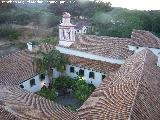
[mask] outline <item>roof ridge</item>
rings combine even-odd
[[[143,67],[141,71],[140,77],[137,88],[135,92],[135,94],[132,105],[130,112],[129,119],[132,114],[133,108],[135,104],[135,100],[138,94],[137,94],[139,90],[140,85],[139,87],[140,83],[144,69],[146,62],[145,64],[146,58],[148,51],[150,51],[150,50],[146,48],[147,49],[144,49],[146,53],[145,54],[145,58],[143,62]]]

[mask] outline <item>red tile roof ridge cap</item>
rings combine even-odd
[[[137,94],[139,90],[140,80],[141,80],[144,69],[146,58],[148,51],[150,51],[150,50],[146,48],[147,49],[145,49],[141,51],[145,51],[145,57],[143,63],[143,67],[140,74],[139,75],[140,79],[139,77],[139,80],[136,91],[135,90],[135,95],[133,99],[133,102],[132,103],[130,112],[129,117],[129,119],[132,114],[133,108],[133,107],[135,104],[135,100],[137,96]]]

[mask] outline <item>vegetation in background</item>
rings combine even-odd
[[[19,35],[20,37],[20,32],[19,32],[13,27],[11,26],[13,25],[6,24],[2,24],[4,25],[0,25],[0,37],[2,38],[6,38],[10,40],[17,39],[18,39]]]
[[[56,2],[49,5],[48,7],[49,11],[53,13],[58,16],[62,15],[62,13],[66,11],[67,12],[69,12],[72,16],[76,17],[83,16],[88,18],[93,16],[94,15],[96,11],[101,11],[106,12],[110,10],[111,10],[111,3],[109,2],[104,2],[95,0],[93,1],[87,0],[83,1],[79,0],[67,0],[63,3],[60,3],[60,1],[56,1]]]
[[[145,11],[131,10],[119,8],[112,8],[110,2],[105,2],[94,0],[95,1],[84,0],[86,1],[76,0],[67,0],[63,3],[60,3],[60,1],[54,1],[56,2],[50,4],[45,1],[42,3],[49,7],[47,7],[41,8],[43,7],[29,8],[16,8],[16,5],[12,4],[6,4],[8,3],[2,4],[0,2],[0,24],[17,24],[26,25],[30,23],[34,23],[34,25],[38,25],[39,26],[56,28],[59,23],[60,19],[61,21],[61,16],[64,11],[68,12],[73,16],[72,20],[77,21],[77,19],[81,18],[81,16],[84,18],[93,20],[92,21],[92,28],[86,33],[91,34],[95,34],[104,36],[125,37],[130,37],[131,33],[133,29],[141,29],[150,31],[155,34],[158,35],[160,34],[160,11]],[[57,33],[57,28],[53,30]]]
[[[8,23],[13,24],[26,25],[30,23],[34,23],[34,25],[38,25],[44,27],[52,27],[56,26],[59,22],[60,21],[60,17],[55,15],[54,13],[51,13],[46,10],[42,9],[30,9],[24,8],[26,9],[20,8],[12,10],[9,11],[8,9],[8,11],[0,12],[0,24],[3,24]]]
[[[46,44],[57,45],[58,43],[58,38],[56,37],[47,37],[49,38],[41,39],[39,42],[39,44],[45,44],[48,43]]]
[[[94,34],[96,33],[101,36],[105,36],[122,37],[130,37],[131,33],[133,29],[147,30],[152,32],[156,34],[160,32],[160,11],[145,11],[131,10],[119,8],[114,8],[112,11],[108,12],[97,12],[92,18],[93,25],[91,30],[87,33],[90,34]]]

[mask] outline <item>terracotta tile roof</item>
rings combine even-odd
[[[75,56],[71,55],[65,55],[68,59],[71,64],[81,67],[89,69],[93,69],[93,70],[105,73],[112,72],[117,70],[121,67],[120,66],[119,64],[113,64],[106,62],[95,60],[93,60],[85,58]]]
[[[32,65],[32,56],[31,52],[28,51],[28,50],[25,50],[18,52],[14,54],[9,55],[0,59],[0,84],[14,84],[12,85],[17,84],[17,85],[23,80],[25,80],[35,75],[36,74],[33,70]]]
[[[130,118],[134,120],[138,119],[145,120],[159,120],[160,118],[160,92],[159,94],[160,88],[160,67],[157,67],[155,63],[157,63],[157,56],[156,58],[153,54],[149,54],[146,59],[145,63],[149,64],[147,65],[145,65],[143,69],[144,69],[142,74],[141,76],[141,80],[139,83],[139,87],[137,92],[136,95],[133,105],[131,113]]]
[[[2,107],[0,105],[0,120],[19,120],[19,118],[15,116],[11,113],[7,111]]]
[[[149,31],[139,30],[133,30],[131,37],[132,41],[132,45],[144,46],[145,47],[160,48],[160,38],[157,37],[150,32]]]
[[[33,69],[33,64],[32,64],[34,53],[27,50],[22,50],[22,51],[0,58],[0,84],[8,84],[17,85],[24,80],[29,79],[39,73]],[[33,48],[35,53],[38,49],[40,49],[44,51],[44,52],[48,51],[53,48],[52,46],[48,45],[44,45]]]
[[[0,101],[3,106],[3,110],[0,109],[2,112],[2,114],[6,114],[7,116],[3,118],[7,119],[9,117],[8,112],[11,113],[20,119],[26,119],[31,120],[35,119],[42,120],[77,120],[78,118],[76,113],[62,106],[57,104],[52,101],[48,100],[33,93],[28,92],[24,90],[18,86],[10,86],[0,85],[0,93],[1,97]],[[5,108],[5,112],[4,110]]]
[[[140,52],[136,54],[135,54],[128,59],[126,61],[121,67],[115,74],[111,75],[106,79],[104,81],[92,94],[88,99],[80,108],[78,114],[80,118],[80,119],[95,120],[102,120],[106,119],[110,120],[117,119],[124,120],[128,120],[130,116],[132,118],[130,119],[145,120],[158,120],[160,117],[160,100],[159,102],[160,96],[159,92],[160,88],[159,86],[160,84],[160,68],[155,65],[157,59],[156,57],[151,51],[147,50],[144,50]]]
[[[130,39],[126,38],[122,38],[106,37],[101,37],[90,35],[78,35],[77,37],[76,35],[76,40],[70,47],[70,49],[73,49],[82,51],[97,55],[108,57],[114,58],[117,59],[125,59],[129,56],[133,54],[131,50],[130,52],[127,45],[130,43]]]
[[[78,40],[69,48],[76,49],[98,55],[107,56],[118,59],[124,59],[128,58],[125,63],[120,67],[114,64],[110,64],[105,62],[92,60],[87,59],[74,56],[67,55],[72,64],[76,64],[97,70],[108,71],[113,71],[109,76],[92,94],[88,99],[81,107],[77,113],[71,111],[64,107],[37,95],[26,91],[22,89],[18,86],[21,81],[29,78],[33,76],[39,72],[33,71],[32,60],[33,54],[27,50],[24,50],[15,54],[9,55],[0,59],[0,119],[2,115],[4,120],[9,120],[10,118],[19,119],[39,119],[48,120],[52,119],[65,120],[74,120],[83,119],[92,120],[117,119],[128,120],[129,118],[133,119],[144,120],[158,120],[160,117],[160,93],[159,95],[160,87],[160,68],[156,66],[157,58],[152,52],[148,50],[144,50],[127,58],[133,53],[129,51],[127,45],[131,43],[132,39],[118,38],[101,37],[89,36],[79,36]],[[47,52],[49,50],[53,47],[46,45],[40,47],[34,48],[34,53],[40,48]],[[118,67],[118,71],[114,72]]]
[[[28,92],[24,90],[18,86],[22,81],[28,79],[39,73],[34,70],[33,71],[32,59],[33,61],[34,52],[35,52],[40,49],[46,52],[50,51],[54,47],[50,45],[43,45],[41,46],[34,47],[33,52],[31,52],[27,50],[23,50],[14,54],[11,54],[0,59],[0,111],[0,119],[5,120],[10,120],[14,119],[16,120],[23,119],[27,119],[31,120],[35,119],[42,120],[49,120],[53,119],[58,120],[69,120],[74,119],[74,120],[78,119],[78,118],[75,112],[73,112],[66,108],[51,101],[37,95],[33,93]]]

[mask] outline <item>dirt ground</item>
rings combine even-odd
[[[44,38],[51,36],[52,36],[52,28],[48,29],[46,28],[42,28],[38,26],[33,26],[32,23],[26,26],[16,25],[12,25],[19,30],[17,31],[20,31],[21,35],[18,39],[19,40],[14,40],[10,41],[6,39],[2,39],[1,37],[0,42],[0,57],[3,56],[8,55],[8,54],[16,52],[22,49],[24,49],[24,44],[25,44],[30,41],[36,41],[41,39]]]

